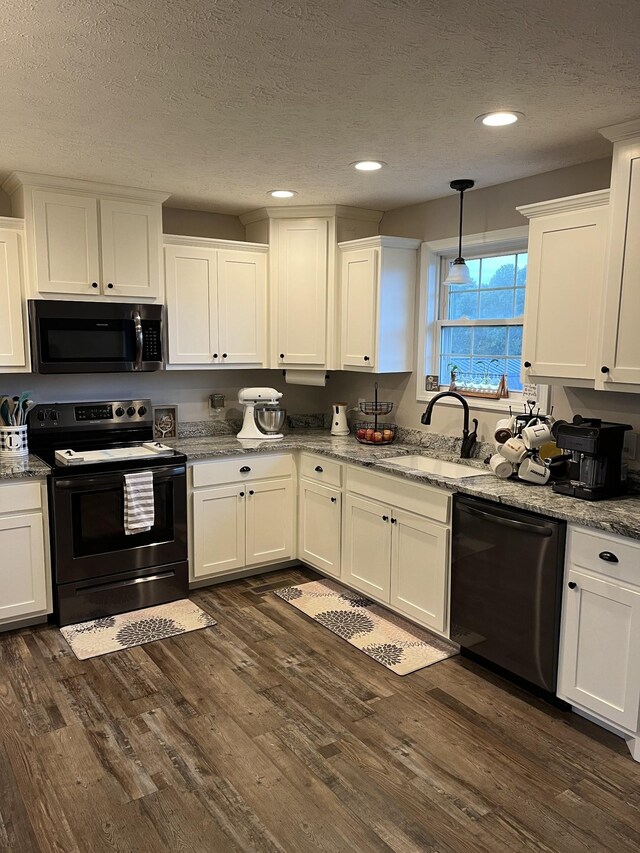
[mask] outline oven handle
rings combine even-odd
[[[62,490],[75,490],[93,486],[99,486],[103,487],[123,485],[124,479],[124,473],[112,475],[100,475],[92,477],[78,477],[70,479],[54,479],[54,488]],[[183,464],[169,468],[152,469],[153,475],[154,483],[171,479],[186,474],[186,468]]]
[[[134,370],[142,370],[142,365],[143,353],[144,339],[140,313],[138,310],[132,311],[132,318],[134,323],[136,342],[136,357],[134,365]]]
[[[118,588],[133,585],[145,583],[168,578],[175,576],[175,570],[171,570],[143,577],[104,583],[95,585],[85,586],[81,588],[82,593],[90,593],[99,590],[105,590]]]

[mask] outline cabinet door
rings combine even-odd
[[[0,229],[0,368],[23,368],[27,366],[25,330],[22,307],[22,286],[20,254],[21,249],[18,234],[10,229]]]
[[[565,585],[563,604],[563,617],[558,694],[563,698],[633,732],[637,730],[640,702],[640,592],[621,586],[616,582],[598,578],[570,569],[566,582],[576,585],[573,589]]]
[[[523,361],[532,365],[524,371],[525,381],[533,381],[537,376],[562,379],[595,380],[597,351],[604,285],[608,206],[601,206],[536,218],[531,221],[528,248],[528,262],[523,351]]]
[[[638,332],[638,318],[640,314],[640,242],[637,237],[640,232],[640,140],[636,139],[630,142],[618,143],[614,146],[614,163],[612,172],[610,234],[607,275],[607,295],[604,316],[604,329],[601,361],[599,366],[609,370],[597,373],[602,382],[598,386],[605,389],[617,384],[640,385],[640,336]]]
[[[193,491],[193,555],[192,578],[197,579],[227,572],[245,567],[245,508],[246,498],[240,494],[245,491],[244,485],[237,485]]]
[[[35,274],[37,290],[42,293],[99,294],[100,269],[99,260],[97,202],[93,197],[35,190],[32,194],[35,254]]]
[[[358,251],[342,251],[341,256],[342,324],[342,367],[366,367],[374,371],[377,363],[378,281],[378,253],[376,249],[365,249]]]
[[[347,494],[345,502],[343,564],[342,576],[346,582],[365,593],[370,593],[380,600],[389,602],[390,597],[391,526],[390,522],[391,512],[389,506]]]
[[[277,324],[275,339],[278,363],[284,365],[293,364],[322,366],[326,364],[328,280],[327,276],[328,222],[322,219],[292,220],[277,221],[275,297]]]
[[[215,250],[194,247],[166,246],[165,251],[168,342],[168,364],[210,364],[218,360],[217,269],[217,256]]]
[[[218,252],[218,306],[220,357],[223,364],[249,364],[265,366],[266,358],[265,344],[266,270],[266,255],[253,252],[222,250]]]
[[[100,211],[102,246],[102,281],[104,294],[127,298],[148,297],[157,298],[161,291],[161,206],[157,204],[108,200],[100,200]]]
[[[336,577],[340,577],[341,569],[340,553],[341,545],[341,494],[338,490],[302,479],[300,483],[299,500],[299,544],[298,555],[300,559],[320,570]]]
[[[0,548],[3,558],[0,562],[0,620],[9,620],[38,614],[47,610],[47,569],[45,559],[43,525],[43,516],[39,513],[30,513],[21,515],[0,517]]]
[[[420,516],[394,509],[392,517],[391,590],[390,603],[404,613],[420,622],[441,632],[446,631],[447,619],[449,544],[449,532],[447,528]]]
[[[294,514],[295,510],[293,480],[288,479],[247,483],[246,526],[246,562],[247,566],[290,559],[295,556],[294,537]]]

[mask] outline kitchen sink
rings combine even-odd
[[[403,468],[415,469],[424,472],[443,476],[452,479],[456,479],[487,475],[488,471],[469,466],[464,464],[445,461],[419,455],[411,455],[407,456],[392,457],[384,460],[385,463]]]

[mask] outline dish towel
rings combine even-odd
[[[124,527],[126,536],[149,531],[155,522],[154,509],[153,473],[149,471],[124,474]]]

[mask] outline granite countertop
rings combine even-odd
[[[21,457],[15,460],[8,460],[5,458],[0,458],[0,481],[6,480],[36,478],[45,478],[50,472],[51,468],[36,456],[31,454],[26,457]]]
[[[635,495],[597,502],[590,502],[554,493],[549,485],[539,486],[518,481],[498,479],[489,471],[481,459],[460,460],[447,436],[434,436],[434,443],[428,448],[406,443],[397,443],[379,447],[358,444],[353,437],[335,438],[326,431],[299,431],[277,441],[269,440],[248,444],[228,435],[180,438],[169,442],[178,450],[186,455],[191,462],[237,455],[303,450],[323,455],[345,463],[361,465],[373,470],[518,508],[604,531],[640,540],[640,496]],[[422,455],[447,461],[460,462],[487,471],[486,476],[455,479],[408,468],[398,468],[384,461],[400,455]]]

